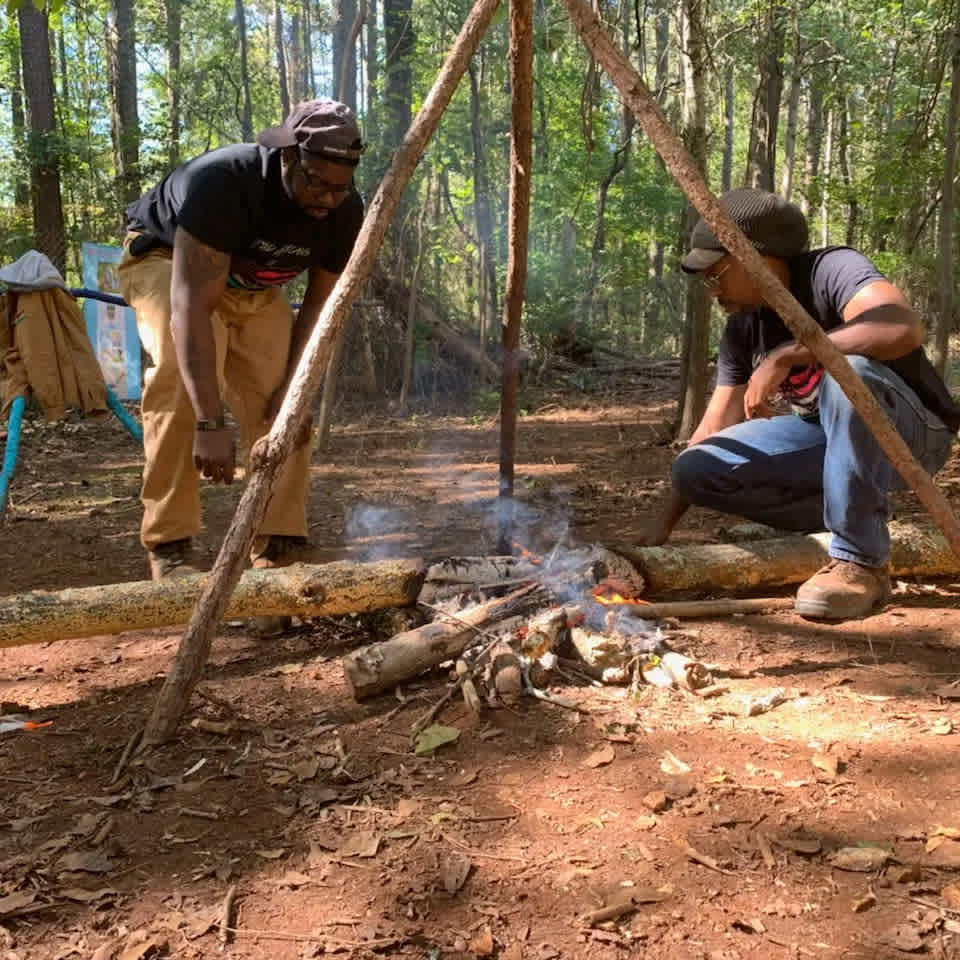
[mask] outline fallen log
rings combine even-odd
[[[723,593],[753,590],[804,582],[829,560],[830,533],[818,533],[734,544],[706,544],[677,546],[641,547],[619,543],[610,548],[632,562],[646,581],[645,596],[685,593]],[[891,545],[890,571],[893,576],[942,576],[960,574],[960,562],[942,535],[930,527],[902,521],[890,523]]]
[[[186,623],[209,575],[197,574],[152,582],[130,582],[51,592],[43,591],[0,597],[0,648]],[[265,615],[331,616],[365,612],[415,604],[426,568],[418,559],[392,559],[366,564],[342,561],[321,565],[298,564],[284,568],[244,572],[225,612],[228,619]]]
[[[369,645],[346,655],[342,661],[344,676],[356,700],[371,696],[392,688],[406,680],[461,654],[476,637],[479,631],[517,614],[530,612],[551,601],[550,593],[544,588],[533,583],[502,598],[496,598],[468,609],[453,617],[438,613],[438,620],[399,634],[385,641]]]

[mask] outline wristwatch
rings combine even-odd
[[[226,429],[225,418],[222,416],[215,419],[198,419],[196,422],[196,429],[198,432],[217,431]]]

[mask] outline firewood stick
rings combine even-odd
[[[792,609],[794,602],[793,598],[729,598],[695,601],[656,602],[646,604],[623,604],[638,616],[647,619],[659,619],[669,617],[687,618],[726,616],[736,614],[758,613],[777,610]]]
[[[242,573],[244,563],[264,517],[280,469],[293,450],[305,416],[328,363],[331,351],[356,299],[361,295],[403,192],[492,19],[500,0],[476,0],[416,117],[392,157],[391,162],[368,209],[350,259],[320,312],[270,432],[254,446],[251,457],[253,468],[209,580],[197,604],[145,729],[143,745],[150,746],[169,741],[175,734],[193,691],[207,662],[216,626]]]

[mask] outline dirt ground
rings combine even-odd
[[[459,740],[425,757],[413,753],[409,728],[445,691],[449,675],[441,670],[391,694],[358,704],[348,694],[338,658],[373,637],[373,617],[305,622],[277,641],[257,641],[240,625],[225,625],[179,741],[114,774],[125,746],[143,724],[180,637],[176,628],[12,648],[0,653],[0,713],[24,713],[52,724],[34,732],[0,734],[0,960],[196,958],[414,957],[587,958],[832,958],[960,957],[960,783],[954,765],[960,736],[957,583],[899,583],[891,607],[864,622],[830,625],[807,622],[788,612],[686,622],[668,632],[671,646],[729,669],[728,693],[707,701],[675,690],[563,684],[555,689],[581,707],[573,711],[531,699],[472,718],[459,699],[441,713],[440,722],[460,728]],[[490,419],[346,412],[327,452],[314,458],[311,537],[325,559],[493,554],[498,426]],[[0,594],[146,578],[146,564],[137,541],[140,456],[116,421],[29,421],[0,544]],[[543,397],[520,421],[517,488],[530,544],[609,542],[637,536],[660,495],[673,450],[662,442],[666,412],[646,392],[610,405]],[[207,528],[200,555],[210,564],[236,501],[237,487],[204,489]],[[684,521],[678,541],[713,540],[730,520],[697,512]],[[786,702],[750,717],[749,702],[779,689]],[[221,916],[230,890],[236,907],[228,944],[220,943]],[[624,905],[623,915],[591,927],[584,916],[608,905]],[[949,493],[959,480],[956,457],[940,478]],[[911,497],[902,497],[897,514],[921,512]]]

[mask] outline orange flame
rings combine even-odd
[[[538,555],[530,551],[517,541],[514,541],[512,545],[518,552],[521,558],[535,565],[540,565],[542,562],[542,558]]]
[[[629,604],[649,604],[649,602],[642,599],[623,595],[618,588],[608,582],[604,581],[596,585],[591,591],[593,599],[597,602],[604,605]]]

